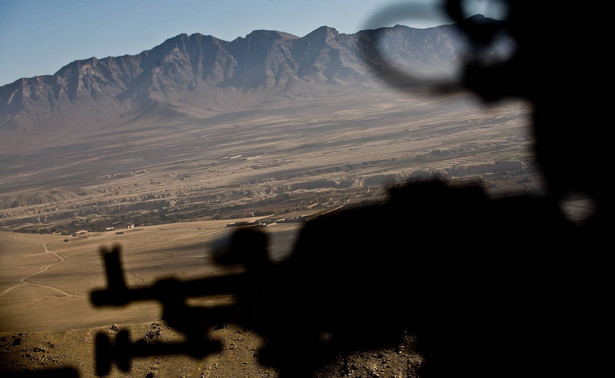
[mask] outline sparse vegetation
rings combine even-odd
[[[209,124],[207,130],[200,124],[185,125],[183,131],[196,137],[186,139],[160,128],[157,134],[127,130],[123,132],[141,138],[143,146],[165,143],[169,146],[162,153],[158,150],[115,147],[114,140],[86,152],[93,155],[118,154],[131,163],[108,166],[106,159],[95,159],[86,163],[83,170],[75,171],[70,168],[85,153],[68,145],[46,158],[55,162],[55,169],[37,170],[36,175],[26,175],[28,167],[22,168],[23,178],[16,181],[7,177],[0,179],[4,189],[0,196],[0,229],[27,232],[70,232],[83,227],[98,230],[127,223],[146,225],[197,220],[234,218],[255,214],[306,210],[311,204],[316,208],[336,207],[348,200],[352,202],[382,199],[387,184],[436,171],[451,179],[462,180],[484,177],[487,186],[497,191],[534,189],[540,186],[534,173],[529,152],[531,141],[527,136],[525,107],[514,102],[487,111],[461,99],[427,101],[409,98],[405,99],[375,91],[367,104],[364,98],[347,95],[334,99],[315,99],[305,106],[283,101],[265,112],[254,110],[239,114],[232,123]],[[220,144],[216,149],[204,150],[210,129],[216,129]],[[242,143],[242,154],[246,159],[220,159],[220,156],[235,156],[237,151],[236,143]],[[335,114],[335,121],[318,118],[314,114]],[[252,137],[245,139],[237,129],[249,132]],[[413,118],[415,111],[423,115],[418,121]],[[116,173],[96,175],[112,168]],[[272,116],[277,122],[271,125]]]

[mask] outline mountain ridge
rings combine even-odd
[[[361,38],[375,45],[375,30],[366,30],[353,34],[344,34],[329,26],[322,26],[303,37],[272,30],[257,30],[229,42],[210,35],[182,33],[138,54],[101,58],[94,57],[74,61],[61,68],[54,74],[19,79],[0,88],[0,130],[31,132],[45,128],[56,131],[129,122],[146,117],[154,121],[159,117],[177,116],[201,113],[206,115],[226,110],[230,104],[239,103],[251,95],[295,96],[306,97],[317,95],[325,86],[328,90],[341,86],[372,86],[378,84],[365,62],[359,44]],[[404,26],[386,28],[387,46],[393,60],[405,59],[425,71],[446,70],[457,58],[459,52],[454,50],[452,40],[456,37],[447,26],[424,29],[415,29]]]
[[[325,209],[381,198],[385,184],[435,171],[458,176],[515,171],[518,178],[530,167],[524,152],[529,140],[517,131],[525,126],[524,108],[507,104],[498,112],[481,110],[469,95],[423,96],[393,91],[374,71],[383,52],[387,61],[410,71],[431,73],[449,70],[459,58],[451,25],[421,30],[400,26],[346,34],[324,25],[302,38],[276,31],[258,30],[231,42],[200,34],[180,34],[141,54],[78,60],[63,66],[56,74],[18,80],[0,91],[0,229],[57,231],[99,229],[125,222],[137,224],[157,224],[169,221],[245,216],[264,210],[285,214],[291,211]]]

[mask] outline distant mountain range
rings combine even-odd
[[[183,117],[209,116],[240,105],[243,101],[260,102],[279,96],[287,98],[320,96],[341,87],[381,85],[372,73],[373,67],[369,64],[369,48],[379,43],[393,62],[398,62],[419,75],[431,75],[449,72],[461,56],[453,40],[458,37],[451,25],[425,29],[397,26],[378,31],[368,30],[352,34],[344,34],[324,25],[302,38],[279,31],[258,30],[230,42],[202,34],[178,35],[141,54],[74,61],[52,75],[23,78],[0,88],[0,131],[65,131],[114,124],[149,121],[155,122]],[[377,36],[384,36],[383,40],[377,41]]]
[[[52,75],[21,79],[0,88],[0,230],[45,231],[105,230],[109,226],[160,224],[172,221],[240,217],[262,214],[314,211],[380,199],[386,184],[437,172],[454,177],[509,173],[527,189],[526,182],[519,179],[531,166],[524,155],[529,141],[519,130],[527,124],[524,108],[507,104],[500,112],[484,112],[470,95],[432,96],[392,90],[383,78],[391,79],[397,71],[411,72],[414,77],[438,79],[455,72],[465,55],[454,25],[422,29],[398,26],[343,35],[331,27],[321,27],[301,38],[283,32],[259,30],[229,42],[211,36],[180,34],[141,54],[74,61]]]

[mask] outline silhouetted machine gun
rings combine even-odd
[[[392,189],[387,202],[326,215],[304,224],[292,255],[286,260],[274,265],[267,257],[267,234],[255,228],[238,229],[232,236],[227,251],[216,256],[221,264],[243,264],[246,271],[224,276],[182,281],[165,278],[148,287],[128,288],[123,278],[119,248],[103,249],[108,285],[106,289],[94,291],[91,298],[95,306],[122,306],[135,301],[154,300],[162,305],[162,320],[185,335],[185,342],[173,344],[130,343],[127,331],[121,331],[113,344],[103,333],[97,336],[97,373],[105,376],[114,360],[120,370],[128,370],[133,357],[181,353],[198,358],[220,351],[220,345],[207,336],[220,323],[236,323],[261,335],[266,342],[259,354],[259,363],[277,368],[282,376],[307,376],[337,355],[357,350],[397,346],[406,330],[418,336],[418,348],[427,360],[423,373],[437,376],[455,371],[475,358],[471,371],[478,376],[486,376],[504,364],[510,372],[522,374],[527,365],[510,365],[510,357],[521,352],[529,358],[553,359],[547,366],[551,369],[561,349],[572,337],[551,321],[575,310],[567,307],[582,283],[574,277],[583,266],[576,255],[562,256],[561,252],[578,244],[581,231],[565,220],[556,203],[544,198],[515,197],[496,200],[487,198],[479,186],[455,186],[439,180],[417,181]],[[235,294],[235,304],[199,308],[186,305],[186,298]]]
[[[184,342],[172,344],[133,344],[125,330],[113,342],[103,335],[97,336],[97,374],[106,375],[112,362],[126,372],[133,357],[178,353],[202,357],[220,350],[220,345],[207,337],[214,325],[232,321],[260,334],[265,342],[257,357],[263,365],[276,367],[282,376],[308,376],[339,353],[397,345],[404,330],[416,335],[418,351],[426,357],[421,376],[592,376],[605,367],[612,347],[600,341],[612,337],[610,301],[608,256],[603,249],[613,208],[607,180],[591,167],[600,167],[599,153],[608,139],[602,129],[590,126],[572,131],[570,122],[597,121],[594,104],[600,101],[581,80],[564,87],[548,64],[567,65],[571,58],[562,53],[567,30],[556,41],[546,39],[544,31],[564,20],[572,19],[573,10],[564,7],[544,9],[528,2],[499,1],[508,7],[508,16],[501,22],[471,22],[462,17],[464,1],[450,0],[441,3],[472,43],[460,84],[427,86],[437,93],[468,88],[488,102],[510,97],[525,98],[535,107],[533,120],[537,159],[546,181],[546,194],[533,196],[522,193],[499,199],[488,198],[480,185],[455,185],[437,178],[391,188],[386,202],[327,214],[304,224],[290,257],[274,265],[267,257],[267,234],[255,229],[239,229],[231,238],[227,252],[216,255],[218,263],[243,265],[244,271],[230,275],[185,281],[161,280],[149,287],[128,288],[123,278],[119,247],[102,251],[107,272],[108,288],[91,293],[95,306],[122,306],[135,301],[152,300],[162,303],[164,321],[185,335]],[[396,88],[412,91],[424,85],[387,64],[374,41],[380,31],[359,41],[367,63]],[[573,224],[564,217],[560,206],[563,196],[579,191],[595,202],[595,212],[582,224]],[[485,63],[480,52],[502,31],[515,42],[515,48],[505,60]],[[235,303],[201,308],[186,305],[187,298],[231,294]]]
[[[220,350],[220,344],[206,337],[212,326],[233,320],[233,313],[237,311],[236,306],[222,306],[214,308],[202,309],[191,307],[186,304],[187,298],[213,295],[236,294],[246,290],[246,286],[252,283],[252,274],[238,274],[187,281],[180,281],[172,278],[159,280],[153,285],[148,287],[130,288],[126,286],[122,269],[119,245],[109,249],[101,247],[101,254],[105,263],[107,288],[91,292],[91,301],[96,306],[125,306],[132,302],[153,300],[160,302],[163,308],[162,318],[169,326],[186,335],[186,342],[154,344],[131,343],[128,331],[124,330],[119,332],[113,346],[107,336],[101,333],[96,337],[96,371],[98,375],[107,375],[114,360],[120,370],[129,371],[131,358],[156,355],[177,354],[184,354],[197,358],[201,358]],[[251,250],[256,253],[258,246],[251,243],[263,236],[248,236]],[[236,251],[237,245],[230,245]],[[237,235],[242,235],[245,231],[240,231]]]

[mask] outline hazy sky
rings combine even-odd
[[[369,23],[378,14],[384,14],[384,26],[399,24],[418,27],[434,26],[448,21],[443,19],[437,21],[432,17],[428,25],[417,20],[426,18],[424,12],[413,19],[398,12],[381,12],[398,4],[434,3],[438,0],[212,0],[0,0],[0,86],[13,82],[19,78],[53,74],[65,65],[75,60],[93,57],[101,58],[126,54],[134,55],[157,46],[165,40],[182,33],[199,33],[230,41],[238,37],[244,37],[253,30],[263,29],[284,31],[301,37],[323,25],[333,27],[343,33],[352,33],[377,26]]]

